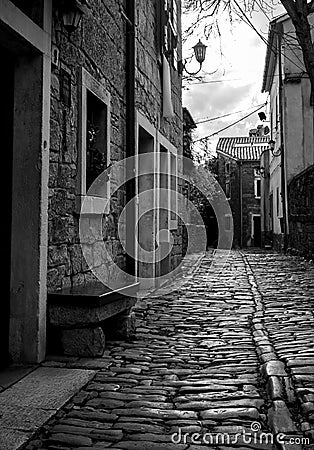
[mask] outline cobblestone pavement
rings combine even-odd
[[[138,324],[136,338],[130,342],[109,342],[104,358],[91,360],[73,359],[58,364],[69,367],[99,368],[93,380],[41,430],[40,434],[27,445],[27,449],[70,449],[153,450],[250,449],[314,449],[314,315],[314,266],[299,259],[280,256],[274,253],[233,252],[221,274],[210,271],[210,256],[204,258],[200,267],[174,292],[166,294],[161,291],[153,297],[138,302],[136,309]],[[310,443],[300,443],[305,438],[310,438]],[[57,362],[45,363],[56,367]]]

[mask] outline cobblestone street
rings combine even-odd
[[[233,251],[222,273],[210,271],[211,254],[204,258],[198,268],[185,279],[173,292],[164,294],[162,289],[152,297],[139,301],[136,307],[137,323],[136,338],[129,342],[108,342],[104,358],[94,360],[73,358],[48,361],[45,366],[97,369],[97,374],[41,431],[25,448],[29,449],[69,449],[184,450],[240,448],[251,449],[314,449],[314,265],[299,258],[269,253],[239,252]]]

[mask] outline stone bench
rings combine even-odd
[[[134,319],[130,313],[132,307],[136,302],[135,296],[139,288],[139,283],[134,283],[114,289],[110,289],[100,283],[69,288],[54,292],[48,294],[48,330],[51,339],[61,350],[65,355],[80,356],[101,356],[105,348],[105,338],[106,330],[113,332],[120,337],[129,338],[134,331]]]

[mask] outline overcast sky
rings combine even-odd
[[[201,137],[212,134],[246,115],[267,101],[267,95],[261,93],[265,58],[266,54],[266,46],[256,32],[244,23],[234,23],[231,27],[229,22],[225,21],[220,24],[222,37],[220,42],[216,36],[207,40],[202,37],[202,30],[195,30],[195,35],[184,44],[183,51],[183,57],[190,55],[192,46],[200,39],[207,45],[206,59],[203,66],[206,72],[211,73],[217,71],[213,74],[204,76],[208,84],[188,84],[183,92],[183,105],[187,107],[195,121],[205,118],[212,118],[238,111],[243,111],[234,115],[198,125],[196,132],[196,137]],[[249,130],[256,127],[260,122],[256,113],[227,130],[211,138],[209,146],[211,150],[215,150],[218,138],[225,136],[248,136]],[[251,19],[258,31],[267,39],[268,31],[268,21],[263,12],[253,14]],[[198,66],[191,63],[187,65],[189,71],[197,70]],[[190,17],[183,16],[183,27],[191,21]],[[284,11],[282,9],[276,11],[276,15]],[[223,53],[221,57],[220,45]]]

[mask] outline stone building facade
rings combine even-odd
[[[234,231],[233,247],[257,247],[261,246],[261,207],[260,203],[261,193],[261,176],[259,172],[259,160],[262,153],[268,146],[268,137],[261,137],[252,136],[250,137],[225,137],[219,139],[216,150],[218,157],[218,181],[225,192],[226,197],[229,201],[232,212]],[[230,221],[230,217],[225,217],[226,225],[226,230]]]
[[[79,28],[70,35],[63,29],[58,16],[58,11],[54,11],[54,23],[52,37],[53,46],[59,54],[57,64],[52,66],[51,85],[51,112],[50,123],[51,129],[49,191],[49,225],[48,272],[47,285],[48,291],[90,282],[94,277],[83,256],[79,236],[79,223],[81,200],[87,192],[94,173],[87,160],[92,154],[84,140],[88,140],[93,130],[105,125],[109,135],[101,144],[106,147],[105,164],[112,163],[125,157],[126,135],[126,102],[125,98],[126,76],[126,22],[120,11],[122,6],[121,2],[89,2],[85,9]],[[124,259],[123,250],[117,236],[117,219],[122,202],[118,207],[116,201],[112,202],[104,217],[103,236],[108,246],[112,247],[115,260]],[[94,264],[105,264],[102,260],[102,246],[96,236],[91,236],[89,244]]]
[[[313,195],[314,191],[314,166],[312,166],[293,178],[288,187],[289,213],[289,222],[290,226],[289,243],[291,250],[312,260],[314,256],[314,199]]]
[[[307,217],[311,215],[310,210],[304,215],[304,203],[308,197],[308,189],[303,183],[302,179],[310,181],[307,174],[311,172],[314,162],[313,140],[314,134],[313,123],[313,107],[311,103],[311,88],[309,78],[304,67],[301,48],[297,45],[291,48],[290,41],[295,38],[295,30],[291,20],[287,14],[283,14],[270,22],[268,41],[268,48],[266,53],[263,84],[263,91],[269,93],[270,98],[269,115],[271,138],[273,142],[273,151],[264,154],[261,164],[265,171],[265,175],[263,179],[262,198],[266,239],[271,240],[275,249],[281,251],[292,247],[304,254],[311,254],[311,240],[307,239],[311,222]],[[313,26],[314,13],[308,17]]]
[[[166,208],[174,202],[174,213],[167,212],[162,218],[158,210],[160,199],[157,193],[159,186],[180,188],[177,181],[181,169],[182,135],[181,77],[177,69],[181,55],[180,0],[157,2],[151,0],[73,1],[32,0],[28,2],[4,0],[0,7],[1,52],[8,64],[2,82],[15,78],[15,84],[8,89],[8,104],[12,104],[12,114],[6,113],[8,123],[3,123],[7,131],[6,143],[13,148],[12,177],[12,200],[7,207],[8,214],[12,215],[12,227],[7,230],[10,243],[6,252],[11,274],[7,274],[8,303],[2,327],[5,358],[17,361],[41,361],[46,355],[46,292],[93,282],[101,272],[103,282],[115,279],[115,265],[138,278],[149,278],[151,285],[161,272],[164,276],[179,263],[181,252],[181,225],[175,213],[179,206],[176,197],[167,197]],[[152,250],[158,243],[156,237],[163,227],[171,233],[174,244],[171,253],[162,261],[153,260],[148,263],[136,263],[143,245]],[[134,202],[134,212],[118,226],[120,215],[126,203],[146,190],[150,185],[154,208],[146,221],[141,219],[142,201]],[[115,164],[127,157],[133,157],[132,180],[116,189],[118,183],[114,171]],[[79,6],[82,16],[77,29],[68,31],[63,24],[64,12],[68,5]],[[137,162],[140,154],[147,154],[152,162],[150,175],[146,181]],[[93,182],[105,168],[107,172],[101,194]],[[80,219],[84,215],[83,227],[88,238],[84,243],[80,238]],[[126,248],[120,234],[130,229]],[[126,256],[128,247],[134,251],[131,257]],[[100,228],[98,222],[100,211],[102,217]]]

